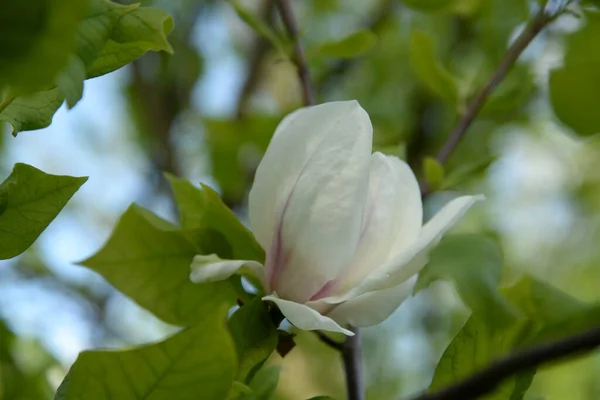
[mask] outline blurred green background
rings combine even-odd
[[[144,2],[171,12],[177,24],[169,37],[176,54],[150,53],[123,69],[87,82],[83,100],[72,110],[61,109],[48,129],[11,136],[7,126],[0,137],[0,176],[7,176],[15,162],[27,162],[50,173],[91,176],[87,183],[29,251],[15,259],[0,262],[0,399],[49,399],[80,350],[89,348],[124,347],[156,340],[174,331],[110,287],[97,275],[73,264],[98,250],[122,212],[135,201],[170,219],[174,218],[173,204],[162,171],[213,186],[243,220],[247,195],[255,169],[275,127],[283,115],[302,104],[295,66],[270,43],[241,20],[229,1],[196,0]],[[591,134],[599,131],[600,97],[600,29],[590,25],[599,18],[591,10],[580,16],[563,16],[532,43],[489,101],[445,167],[442,188],[487,196],[453,232],[484,232],[498,239],[505,253],[504,283],[509,284],[526,271],[584,301],[600,301],[600,142]],[[356,98],[369,113],[375,128],[375,149],[404,158],[421,175],[424,156],[435,154],[464,109],[467,99],[489,78],[511,42],[543,2],[528,0],[303,0],[293,1],[319,102]],[[449,283],[438,282],[405,302],[385,324],[364,330],[364,361],[369,399],[396,399],[427,388],[440,355],[470,314]],[[296,400],[327,394],[343,399],[343,381],[339,357],[309,333],[299,333],[297,348],[284,359],[274,355],[271,362],[282,366],[277,398]],[[600,357],[592,355],[566,365],[542,368],[526,399],[600,400]],[[238,1],[239,6],[276,31],[284,32],[272,0]],[[580,82],[560,75],[562,66],[578,68],[582,56],[599,58],[577,73]],[[453,193],[442,189],[427,199],[428,216]],[[338,41],[357,32],[361,32],[342,44]],[[557,85],[549,87],[550,75]]]

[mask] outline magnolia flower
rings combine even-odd
[[[235,273],[252,273],[261,281],[266,295],[261,299],[275,303],[292,324],[303,330],[324,330],[353,335],[344,325],[369,326],[382,322],[411,294],[417,275],[427,262],[427,253],[440,239],[443,233],[457,221],[480,197],[476,196],[459,197],[449,202],[426,225],[422,224],[423,210],[418,182],[408,165],[396,157],[377,153],[372,154],[372,127],[369,117],[356,100],[329,103],[300,109],[285,117],[279,125],[258,168],[249,197],[249,220],[254,236],[267,253],[265,265],[250,260],[222,260],[214,255],[198,255],[193,260],[191,278],[196,283],[225,279]]]

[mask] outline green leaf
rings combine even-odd
[[[13,127],[12,135],[16,136],[18,132],[25,130],[34,130],[43,128],[49,126],[52,121],[53,115],[60,107],[65,98],[58,88],[49,90],[19,97],[12,101],[4,110],[0,111],[0,121],[7,122]]]
[[[115,70],[134,60],[150,50],[173,52],[166,38],[173,25],[172,18],[164,11],[148,7],[140,7],[136,4],[127,6],[105,0],[93,0],[87,16],[79,19],[76,33],[74,33],[73,46],[66,46],[67,51],[62,70],[54,72],[53,80],[46,85],[46,90],[18,97],[4,109],[0,109],[0,120],[12,124],[14,136],[20,131],[40,129],[48,126],[51,122],[54,114],[66,97],[69,108],[74,107],[81,97],[83,92],[84,79],[98,76]],[[41,62],[34,65],[39,69],[39,65],[46,65]],[[52,0],[65,2],[70,0]]]
[[[440,62],[436,53],[433,37],[424,31],[413,30],[410,37],[410,60],[413,69],[422,84],[445,101],[453,105],[458,103],[458,90],[453,76]]]
[[[474,312],[445,351],[436,369],[433,381],[429,390],[434,391],[463,379],[488,365],[492,362],[523,347],[582,331],[600,323],[600,307],[590,307],[553,287],[526,275],[514,285],[503,290],[507,300],[520,310],[521,317],[500,329],[490,325],[484,309]],[[531,370],[505,382],[497,391],[484,399],[509,400],[521,400],[532,382],[535,371]]]
[[[73,55],[68,65],[57,77],[56,82],[57,87],[61,93],[65,96],[68,107],[72,109],[83,96],[84,82],[86,75],[86,70],[85,65],[81,59]]]
[[[206,128],[206,137],[211,159],[211,170],[222,191],[223,198],[235,202],[241,201],[246,194],[252,182],[253,173],[261,158],[280,119],[271,117],[254,116],[241,120],[207,119],[203,121]]]
[[[101,400],[117,399],[123,400],[154,399],[158,400],[179,399],[205,399],[209,400],[225,398],[232,384],[236,360],[233,345],[224,327],[223,318],[225,309],[221,306],[204,313],[195,327],[185,330],[161,342],[126,351],[87,351],[80,354],[55,396],[55,400],[74,400],[78,399]]]
[[[445,173],[443,165],[438,162],[435,158],[431,157],[425,157],[423,164],[423,169],[425,178],[427,183],[432,190],[437,190],[443,182]]]
[[[242,306],[233,314],[229,322],[229,326],[232,337],[235,343],[239,361],[239,367],[236,379],[242,382],[251,382],[254,375],[276,348],[278,335],[277,328],[272,322],[268,313],[266,304],[258,297],[249,303]]]
[[[506,301],[499,289],[500,280],[502,275],[503,259],[502,252],[496,242],[491,239],[477,235],[465,234],[445,237],[436,248],[432,251],[429,262],[419,275],[415,290],[416,291],[428,286],[432,282],[439,279],[448,280],[454,284],[459,295],[466,304],[475,313],[480,314],[485,324],[492,327],[502,327],[513,322],[518,314],[512,305]]]
[[[31,245],[58,214],[73,195],[88,178],[82,177],[61,176],[47,174],[31,166],[19,163],[15,165],[11,174],[0,186],[0,259],[8,259],[14,257],[23,252]]]
[[[117,289],[164,321],[177,325],[188,326],[194,325],[200,321],[205,313],[216,307],[233,305],[237,297],[232,279],[226,281],[200,284],[192,283],[189,278],[191,262],[194,256],[203,251],[187,239],[182,230],[142,208],[132,205],[120,219],[111,236],[101,250],[91,257],[81,263],[100,274]]]
[[[208,186],[203,185],[199,189],[186,180],[167,174],[168,179],[172,187],[173,193],[181,215],[181,224],[183,228],[193,230],[202,229],[203,232],[214,232],[227,242],[226,251],[222,246],[218,248],[208,243],[196,243],[203,249],[204,255],[213,253],[224,259],[234,259],[255,260],[264,263],[264,251],[256,241],[249,229],[244,226],[235,215],[222,201],[218,194]],[[207,239],[206,235],[195,236],[200,239]]]
[[[87,68],[87,78],[99,76],[118,69],[140,57],[148,51],[164,51],[172,55],[173,50],[166,37],[173,28],[173,19],[169,14],[160,9],[147,7],[140,7],[122,16],[114,27],[110,39],[105,42],[104,46]]]
[[[247,386],[241,382],[235,381],[232,385],[226,397],[226,400],[256,400],[256,398],[250,387]]]
[[[88,9],[88,1],[80,0],[33,0],[25,2],[14,1],[4,4],[0,16],[0,47],[2,51],[0,58],[0,88],[11,87],[11,92],[16,94],[29,93],[51,87],[57,74],[67,64],[69,57],[75,46],[75,34],[80,21],[85,15]]]
[[[427,12],[434,12],[443,11],[451,8],[458,0],[403,0],[403,4],[410,8],[420,11]]]
[[[339,40],[323,43],[313,52],[313,53],[335,58],[350,59],[362,56],[369,52],[374,47],[377,42],[377,36],[371,31],[365,29],[353,33]]]
[[[457,166],[449,172],[440,186],[439,190],[444,190],[456,188],[457,186],[470,179],[479,176],[487,170],[492,163],[496,161],[497,157],[495,156],[485,156],[480,159],[473,162],[464,162]]]
[[[261,369],[258,371],[252,380],[250,386],[257,400],[270,400],[274,395],[278,384],[281,367],[276,365],[272,365]]]
[[[266,24],[250,12],[237,0],[228,0],[233,7],[238,16],[242,20],[257,33],[269,41],[274,48],[282,55],[286,55],[287,53],[285,41],[274,31]]]
[[[550,77],[550,99],[556,115],[563,123],[575,131],[578,135],[587,136],[600,132],[600,115],[597,111],[597,106],[600,102],[600,93],[597,89],[600,85],[600,46],[600,15],[592,12],[587,14],[587,23],[583,29],[574,33],[567,38],[564,66],[553,70]]]

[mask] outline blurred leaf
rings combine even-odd
[[[600,114],[597,110],[597,106],[600,102],[600,73],[600,21],[600,15],[592,12],[586,14],[587,22],[584,28],[568,37],[564,62],[564,66],[553,70],[550,77],[550,99],[556,115],[563,123],[575,131],[578,135],[587,136],[600,132]]]
[[[436,54],[433,37],[424,31],[413,30],[410,37],[410,59],[412,67],[422,84],[445,101],[453,105],[458,103],[458,90],[453,76],[441,63]]]
[[[47,174],[29,165],[19,163],[14,166],[12,173],[0,186],[0,192],[4,201],[3,211],[0,215],[0,259],[8,259],[16,256],[26,250],[38,237],[54,219],[73,195],[88,178],[82,177],[61,176]]]
[[[120,68],[140,57],[148,51],[164,51],[172,55],[173,50],[166,37],[173,28],[173,19],[169,14],[160,9],[147,7],[139,7],[131,12],[123,15],[115,26],[109,39],[105,42],[104,46],[92,63],[87,67],[87,77],[90,78],[102,75]]]
[[[401,2],[408,7],[417,10],[427,12],[431,12],[442,11],[448,9],[458,2],[457,0],[404,0]]]
[[[212,174],[219,184],[224,199],[237,203],[244,197],[252,181],[254,171],[267,147],[271,137],[279,121],[279,118],[256,116],[240,120],[229,120],[205,119],[204,123],[206,127],[206,140],[210,150]]]
[[[67,52],[62,71],[58,71],[53,75],[54,81],[48,83],[46,90],[18,97],[11,102],[3,111],[0,107],[0,120],[12,124],[14,136],[20,131],[40,129],[48,126],[51,122],[54,114],[66,97],[69,108],[73,108],[82,96],[84,79],[98,76],[115,70],[134,60],[150,50],[173,52],[166,38],[173,25],[172,18],[165,12],[158,9],[136,5],[125,6],[106,0],[94,0],[87,16],[78,24],[73,46],[67,48]]]
[[[250,384],[250,388],[252,389],[257,400],[270,400],[273,396],[277,387],[281,368],[280,366],[273,365],[260,369],[255,375]]]
[[[222,201],[216,192],[206,185],[197,188],[188,181],[168,174],[167,177],[171,185],[180,213],[182,227],[188,229],[202,229],[216,231],[226,239],[230,250],[228,254],[224,254],[216,249],[211,249],[204,245],[200,245],[207,254],[214,253],[225,259],[237,259],[254,260],[264,262],[264,251],[256,241],[252,233],[239,220],[235,215]]]
[[[196,254],[202,253],[203,249],[189,241],[182,230],[139,206],[132,205],[123,215],[103,248],[94,255],[81,263],[99,273],[116,288],[137,303],[168,323],[185,326],[196,325],[209,310],[225,305],[233,305],[237,299],[233,278],[227,281],[199,284],[192,283],[189,278],[191,261]]]
[[[273,30],[266,24],[247,10],[245,8],[238,0],[229,0],[230,3],[239,17],[258,34],[268,40],[271,44],[281,55],[287,55],[286,45],[283,39]]]
[[[58,400],[83,399],[95,400],[176,399],[221,399],[225,398],[232,384],[236,360],[233,345],[223,323],[225,307],[216,307],[210,310],[207,309],[197,321],[198,325],[180,332],[161,342],[125,351],[88,351],[81,353],[58,390],[54,399]]]
[[[439,279],[448,280],[454,284],[459,295],[466,304],[475,313],[480,314],[485,324],[492,327],[503,327],[514,322],[517,313],[501,294],[499,287],[503,265],[503,256],[500,247],[492,239],[477,235],[465,234],[444,237],[439,245],[432,251],[429,262],[421,272],[415,287],[415,291],[425,288],[432,282]]]
[[[278,335],[277,328],[272,322],[268,313],[266,304],[258,297],[239,308],[232,316],[229,322],[229,327],[233,339],[235,343],[239,362],[239,367],[236,379],[242,382],[251,382],[254,375],[276,348]]]
[[[439,190],[453,189],[464,182],[485,172],[492,163],[497,160],[495,156],[488,156],[474,162],[464,162],[450,171],[440,186]]]
[[[78,25],[88,10],[88,1],[82,0],[34,0],[30,1],[14,1],[3,4],[0,16],[0,47],[2,51],[0,58],[0,89],[11,86],[11,93],[18,94],[29,93],[51,87],[57,74],[67,64],[69,57],[75,46],[75,35]]]
[[[311,53],[322,55],[335,58],[348,59],[359,57],[364,55],[370,51],[374,47],[377,42],[377,36],[371,31],[365,29],[353,33],[339,40],[335,41],[325,42],[312,51]]]
[[[238,381],[234,381],[227,395],[225,400],[256,400],[256,398],[250,387],[249,387]]]
[[[65,96],[68,107],[73,108],[83,95],[84,81],[86,77],[86,70],[85,65],[79,57],[73,56],[72,57],[67,66],[58,76],[56,80],[56,84],[59,91]]]
[[[423,169],[425,178],[427,183],[432,190],[437,190],[440,186],[444,179],[445,174],[443,165],[440,164],[435,158],[431,157],[425,157],[423,163]]]
[[[487,321],[486,310],[482,309],[475,311],[445,351],[436,369],[434,378],[429,390],[433,391],[456,382],[487,366],[495,360],[528,345],[532,345],[551,338],[556,338],[568,333],[575,333],[573,327],[593,326],[591,319],[600,317],[600,312],[589,313],[590,307],[549,285],[526,275],[514,285],[503,290],[507,299],[517,307],[523,316],[514,320],[512,324],[501,329],[494,328]],[[511,400],[521,400],[532,381],[535,371],[532,370],[506,382],[494,393],[484,399]],[[577,323],[567,323],[567,321],[577,321]],[[584,314],[588,319],[581,319]],[[596,318],[595,325],[600,322]]]

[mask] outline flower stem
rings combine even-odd
[[[359,329],[350,325],[348,329],[352,331],[355,335],[351,337],[347,337],[342,347],[342,355],[345,374],[348,400],[365,400],[365,390],[363,381],[361,364],[362,360],[361,341],[361,335]]]

